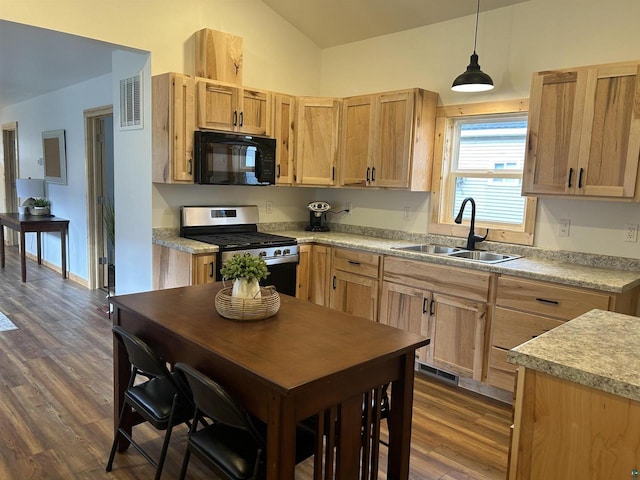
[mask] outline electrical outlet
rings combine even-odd
[[[624,242],[637,242],[638,232],[638,225],[634,224],[625,224],[624,229]]]
[[[405,221],[409,220],[409,217],[411,208],[407,206],[405,206],[403,210],[403,218]]]
[[[353,205],[352,202],[347,202],[345,209],[347,210],[346,215],[351,215],[352,209],[353,209]]]
[[[273,202],[271,201],[266,201],[266,213],[268,214],[272,214],[273,212]]]
[[[559,221],[558,230],[558,236],[563,237],[569,237],[570,233],[570,220],[568,219],[562,219]]]

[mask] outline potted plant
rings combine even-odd
[[[50,201],[44,198],[35,198],[32,204],[29,208],[29,213],[32,215],[49,215],[50,211],[50,205],[51,205]]]
[[[260,257],[247,253],[232,256],[224,263],[220,271],[224,279],[233,280],[232,297],[245,298],[258,298],[261,296],[260,291],[259,280],[266,278],[269,274],[265,261]]]

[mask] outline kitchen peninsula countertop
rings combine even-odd
[[[638,350],[637,346],[640,341],[640,318],[596,309],[582,315],[509,351],[508,358],[510,362],[566,380],[634,400],[640,401],[640,371],[637,367]]]
[[[429,238],[383,238],[375,236],[340,232],[311,232],[303,230],[269,230],[275,233],[295,237],[300,244],[315,243],[356,249],[431,263],[511,275],[523,278],[539,280],[615,293],[622,293],[640,285],[640,268],[636,271],[617,269],[611,262],[617,258],[595,255],[586,256],[572,252],[556,252],[530,247],[515,246],[488,242],[482,244],[478,249],[520,255],[524,257],[494,264],[479,263],[445,256],[402,251],[393,248],[424,243],[435,243],[456,246],[464,245],[464,239],[452,239],[447,237]],[[153,243],[195,254],[218,252],[218,247],[180,237],[176,229],[153,229]]]

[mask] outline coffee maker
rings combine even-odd
[[[313,201],[308,203],[307,207],[310,211],[310,218],[309,225],[304,229],[310,231],[329,231],[329,228],[326,224],[326,212],[331,209],[330,203],[323,201]]]

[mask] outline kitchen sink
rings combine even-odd
[[[447,256],[454,258],[459,258],[478,262],[487,263],[496,263],[510,260],[520,258],[520,256],[503,254],[499,253],[483,251],[477,251],[460,250],[462,251],[452,253]]]
[[[432,254],[452,254],[456,252],[461,252],[464,250],[460,248],[441,245],[429,244],[421,244],[419,245],[413,245],[405,247],[394,247],[394,249],[402,251],[414,252]]]

